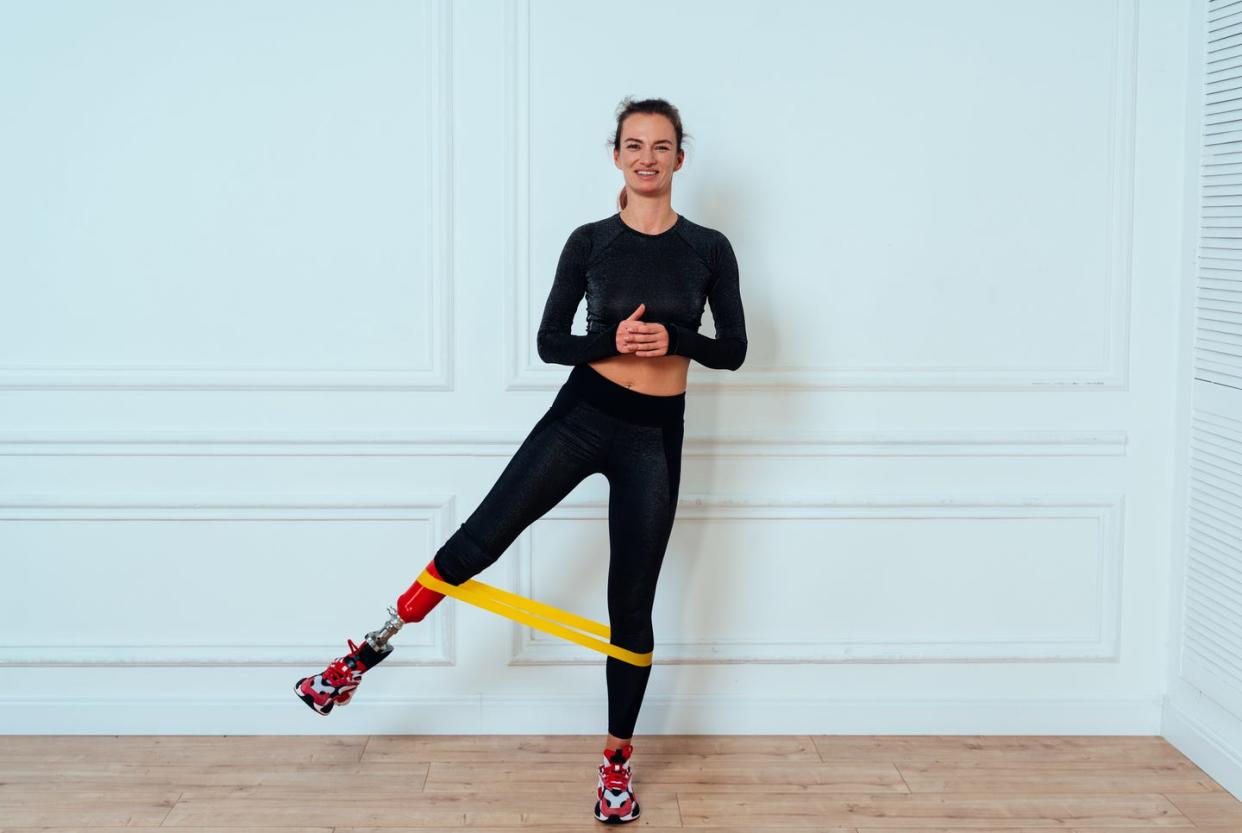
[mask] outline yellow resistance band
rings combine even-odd
[[[607,638],[610,636],[610,628],[597,622],[471,579],[457,586],[441,581],[425,570],[418,576],[418,582],[431,590],[453,597],[595,650],[636,666],[651,666],[653,652],[637,653],[582,634],[570,629],[566,625]]]

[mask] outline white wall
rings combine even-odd
[[[484,494],[568,372],[536,358],[533,335],[561,245],[574,225],[611,214],[620,180],[605,143],[621,96],[665,96],[680,107],[693,141],[675,182],[674,209],[729,236],[738,254],[751,342],[739,373],[691,369],[681,501],[656,605],[656,664],[636,732],[1157,733],[1163,690],[1180,253],[1187,10],[1153,0],[1038,3],[578,3],[551,1],[171,4],[152,2],[5,4],[0,32],[0,110],[18,115],[0,135],[0,442],[0,662],[12,667],[0,698],[0,732],[605,732],[604,657],[454,601],[400,634],[398,653],[367,679],[355,704],[322,721],[294,699],[289,686],[369,630]],[[607,481],[593,475],[479,579],[605,620]]]

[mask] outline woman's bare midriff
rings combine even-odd
[[[626,353],[590,362],[590,366],[611,381],[637,392],[657,396],[674,396],[686,391],[690,359],[684,356],[672,355],[645,357]]]

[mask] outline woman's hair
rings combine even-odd
[[[637,113],[663,115],[672,123],[676,136],[676,151],[681,152],[684,133],[681,118],[677,108],[663,98],[652,98],[635,101],[631,96],[626,96],[619,104],[616,113],[616,127],[612,141],[613,149],[619,152],[621,143],[621,132],[623,123],[628,116]],[[627,200],[625,186],[623,186],[618,196],[618,204],[621,209],[625,208]]]

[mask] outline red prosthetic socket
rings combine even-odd
[[[419,622],[444,598],[444,594],[429,589],[416,580],[399,598],[397,604],[397,613],[404,623]],[[444,580],[437,570],[433,559],[425,568],[427,572],[437,579]]]

